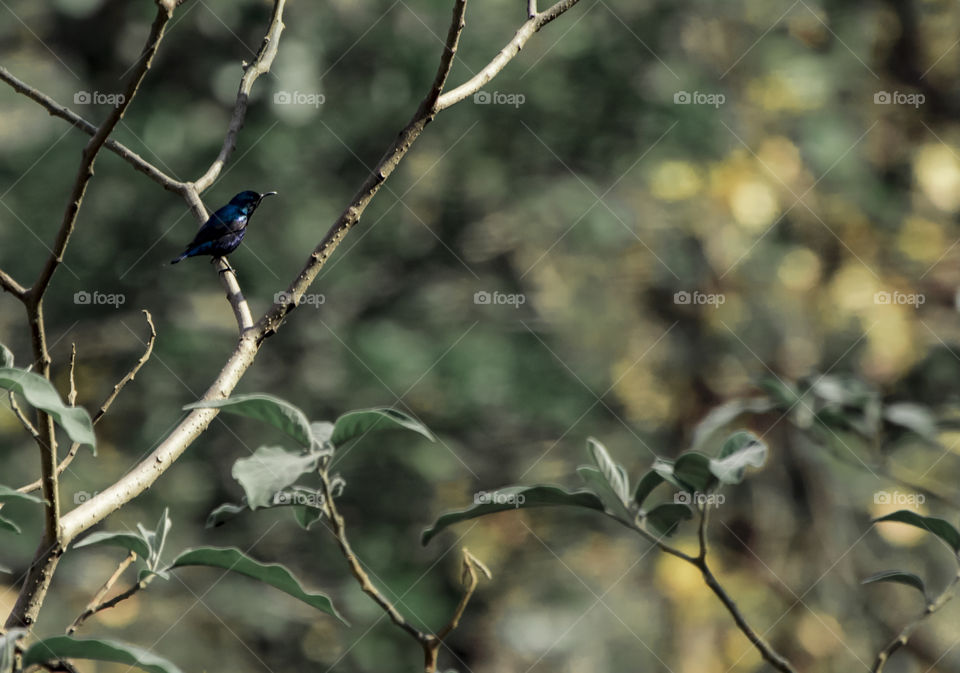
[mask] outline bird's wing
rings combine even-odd
[[[244,229],[247,223],[247,216],[240,210],[229,205],[221,208],[212,214],[208,220],[200,229],[188,247],[192,248],[218,239],[224,236],[238,232]]]

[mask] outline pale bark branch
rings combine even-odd
[[[66,630],[66,635],[71,635],[77,631],[87,619],[101,610],[106,609],[103,599],[116,582],[127,568],[136,560],[137,556],[135,552],[131,551],[119,565],[94,596],[83,611]],[[139,583],[133,586],[139,587]]]

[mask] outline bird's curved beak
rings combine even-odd
[[[279,193],[275,191],[269,191],[271,192],[267,192],[260,195],[260,201],[267,196],[276,195]]]

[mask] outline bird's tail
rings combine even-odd
[[[185,252],[184,252],[176,258],[172,260],[171,260],[170,264],[175,264],[181,261],[187,257],[189,253]]]

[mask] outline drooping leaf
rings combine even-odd
[[[223,411],[252,418],[263,421],[282,431],[294,439],[305,448],[311,448],[311,428],[306,416],[299,408],[279,398],[267,394],[255,393],[233,396],[227,399],[201,401],[184,406],[185,410],[204,408],[218,408]]]
[[[115,546],[134,552],[143,560],[150,560],[151,550],[149,543],[140,535],[127,532],[112,533],[108,532],[95,532],[74,545],[74,549],[92,546]]]
[[[692,450],[702,451],[715,432],[726,426],[744,413],[765,413],[776,407],[774,400],[764,397],[758,398],[749,398],[735,399],[725,403],[711,410],[695,427],[692,444]]]
[[[883,411],[884,418],[889,422],[907,429],[930,441],[936,441],[938,436],[937,422],[934,415],[930,409],[922,405],[908,402],[888,404]]]
[[[955,553],[960,552],[960,534],[955,527],[945,520],[934,517],[923,516],[909,510],[899,510],[874,520],[875,523],[892,521],[908,524],[934,534],[952,548]]]
[[[66,406],[53,386],[48,380],[36,374],[15,368],[3,367],[0,371],[0,387],[14,391],[19,394],[31,405],[48,413],[61,428],[65,431],[72,441],[84,445],[89,445],[95,452],[96,440],[91,419],[88,413],[83,408]]]
[[[292,484],[304,474],[316,470],[319,458],[319,454],[296,454],[277,446],[262,446],[257,449],[252,456],[238,459],[233,465],[232,476],[243,486],[250,509],[270,506],[275,494]]]
[[[640,480],[634,494],[634,503],[637,508],[642,508],[643,503],[652,491],[658,486],[664,482],[663,476],[652,470],[645,474]]]
[[[16,651],[15,646],[17,640],[26,635],[28,629],[22,628],[11,628],[4,634],[0,636],[0,673],[11,673],[14,667]]]
[[[435,436],[422,424],[405,413],[389,408],[374,408],[370,409],[351,411],[341,416],[335,421],[333,431],[330,440],[334,446],[338,447],[353,439],[372,431],[377,431],[398,428],[406,429],[419,433],[431,441],[436,441]]]
[[[324,514],[324,510],[318,508],[298,505],[293,507],[292,510],[295,521],[305,530],[309,530],[312,525],[323,518]]]
[[[888,570],[873,575],[865,579],[860,583],[864,585],[873,583],[884,582],[900,583],[917,589],[926,598],[926,592],[923,580],[915,574],[904,571],[894,570]]]
[[[165,508],[162,514],[155,530],[151,531],[144,528],[141,523],[136,524],[141,535],[148,545],[150,550],[150,555],[145,558],[150,569],[157,569],[167,534],[172,526],[172,521],[170,520],[168,508]]]
[[[693,515],[691,510],[687,505],[675,503],[666,503],[653,508],[646,515],[645,520],[655,531],[661,535],[669,537],[675,533],[680,522],[691,519]]]
[[[23,654],[23,669],[33,665],[65,659],[87,659],[124,664],[152,673],[183,673],[178,667],[169,661],[153,653],[135,646],[113,640],[97,639],[77,639],[67,636],[56,636],[39,641],[33,645]]]
[[[205,528],[212,528],[220,526],[241,513],[250,510],[246,504],[223,503],[210,512],[205,523]]]
[[[604,445],[592,437],[587,439],[588,452],[618,498],[623,503],[628,503],[630,496],[629,480],[622,466],[613,461]]]
[[[44,502],[43,498],[37,496],[29,493],[22,493],[16,490],[0,484],[0,502],[4,502],[12,500],[20,500],[28,502],[41,504]]]
[[[622,522],[629,524],[634,517],[629,510],[629,503],[621,500],[619,494],[615,492],[614,488],[599,469],[591,466],[579,466],[577,470],[578,475],[583,479],[589,489],[604,503],[606,511]]]
[[[560,487],[549,485],[536,485],[534,486],[513,486],[499,489],[493,492],[483,494],[483,498],[474,498],[480,501],[465,509],[449,512],[439,517],[432,526],[424,531],[421,538],[422,544],[426,545],[434,536],[444,529],[456,523],[507,510],[557,506],[570,506],[590,509],[603,512],[604,504],[594,493],[584,490],[568,491]]]
[[[706,493],[709,488],[715,484],[716,479],[711,470],[711,460],[707,455],[692,451],[681,454],[675,461],[673,467],[673,475],[686,486],[685,490],[692,492]]]
[[[651,469],[665,481],[682,490],[686,490],[687,486],[676,477],[674,471],[674,462],[660,458],[656,458]]]
[[[738,431],[727,439],[720,451],[719,458],[710,460],[710,471],[722,482],[728,484],[736,484],[742,481],[746,466],[760,467],[764,464],[768,450],[766,444],[749,431]]]
[[[0,515],[0,530],[5,530],[11,532],[15,534],[20,534],[21,530],[17,524],[10,520]]]
[[[204,566],[220,568],[247,576],[265,583],[278,589],[325,613],[335,617],[345,624],[348,624],[336,610],[328,597],[321,593],[309,593],[304,590],[299,582],[285,566],[278,564],[262,564],[250,558],[235,548],[223,548],[203,547],[186,550],[178,556],[168,570],[190,566]]]

